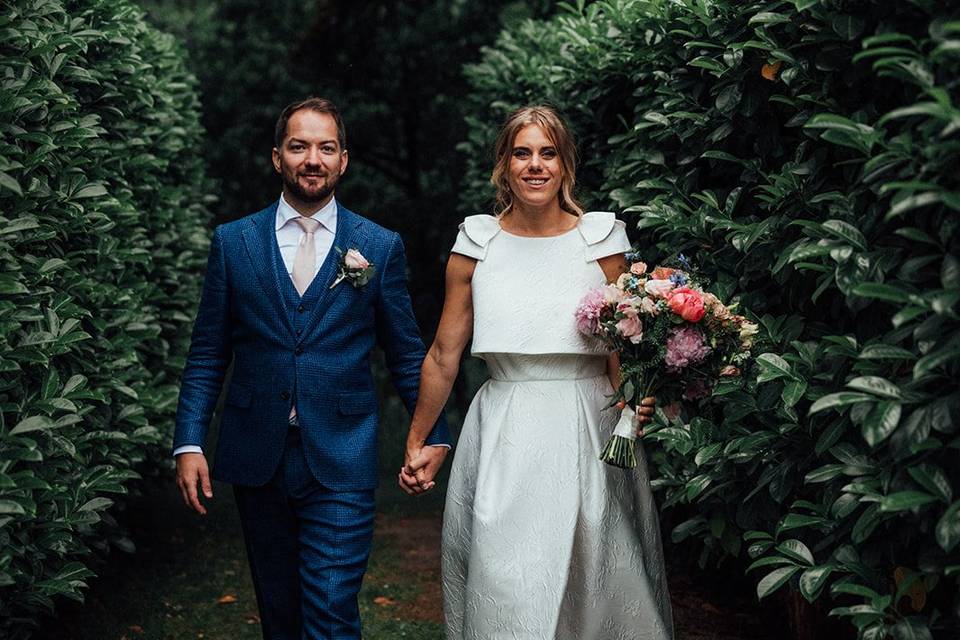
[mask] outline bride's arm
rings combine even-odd
[[[413,463],[425,459],[419,454],[449,395],[458,372],[463,351],[472,334],[473,316],[471,281],[477,260],[452,252],[448,261],[446,272],[445,299],[442,314],[434,340],[427,353],[422,365],[418,397],[407,439],[404,466],[407,477],[412,478],[411,472],[417,472],[418,486],[403,482],[404,471],[401,472],[401,487],[410,494],[417,493],[432,486],[432,480],[440,465]]]
[[[598,260],[608,283],[615,283],[620,276],[628,271],[626,259],[624,254],[615,254]],[[637,410],[638,435],[643,435],[642,426],[650,422],[655,409],[655,397],[646,397],[641,400],[640,405]],[[607,374],[614,390],[618,389],[620,384],[620,361],[617,353],[613,352],[608,356],[607,367]]]

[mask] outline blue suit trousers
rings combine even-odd
[[[235,485],[234,489],[260,612],[263,635],[266,640],[361,640],[357,597],[370,553],[375,513],[374,490],[352,491],[332,491],[322,486],[310,471],[304,456],[299,427],[291,426],[286,439],[282,460],[275,475],[266,485],[254,487]]]

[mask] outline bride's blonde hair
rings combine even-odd
[[[573,195],[575,185],[576,157],[576,149],[573,137],[568,127],[554,108],[543,105],[534,105],[517,109],[508,116],[501,128],[494,147],[495,164],[491,176],[491,183],[496,187],[496,215],[501,216],[510,212],[514,203],[514,196],[509,184],[509,170],[512,148],[517,135],[525,126],[536,125],[540,127],[557,150],[561,163],[561,185],[558,195],[561,209],[577,216],[583,214],[583,208]]]

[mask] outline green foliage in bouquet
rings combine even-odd
[[[960,233],[960,20],[957,3],[805,0],[774,2],[612,0],[567,7],[567,14],[546,22],[529,21],[505,34],[469,72],[475,91],[471,134],[461,148],[473,157],[463,207],[471,212],[487,206],[490,133],[510,108],[532,101],[551,101],[567,114],[580,136],[584,183],[604,186],[584,197],[593,207],[616,206],[636,218],[636,247],[650,264],[680,250],[699,265],[712,293],[758,316],[767,336],[756,366],[740,383],[725,383],[688,418],[665,421],[647,437],[667,518],[687,514],[671,533],[674,540],[695,539],[702,547],[702,561],[749,555],[761,598],[788,584],[809,600],[832,599],[833,614],[850,620],[861,638],[953,638],[960,632],[960,475],[957,421],[960,416]]]
[[[81,598],[93,554],[133,547],[109,509],[142,473],[152,473],[166,459],[180,369],[187,344],[206,244],[205,178],[196,154],[201,142],[196,90],[172,39],[146,26],[135,7],[122,0],[25,0],[5,3],[0,21],[0,301],[0,637],[26,638],[38,615],[52,609],[58,597]]]

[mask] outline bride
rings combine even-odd
[[[413,495],[432,488],[437,463],[420,451],[451,390],[465,346],[472,337],[472,354],[485,360],[491,377],[479,390],[464,421],[447,492],[442,541],[442,567],[447,636],[451,640],[662,640],[672,638],[672,622],[657,517],[642,450],[638,445],[638,466],[630,471],[607,466],[597,458],[619,417],[619,409],[606,407],[617,385],[618,360],[577,331],[573,313],[584,292],[615,279],[625,270],[625,252],[631,248],[623,226],[610,212],[584,212],[574,198],[575,150],[570,133],[558,114],[549,107],[535,106],[516,110],[506,121],[496,142],[496,163],[491,179],[496,187],[499,216],[477,215],[464,219],[447,265],[445,302],[436,337],[423,364],[419,398],[408,435],[405,465],[399,475],[401,487]],[[650,420],[654,399],[647,398],[637,412],[640,425]]]

